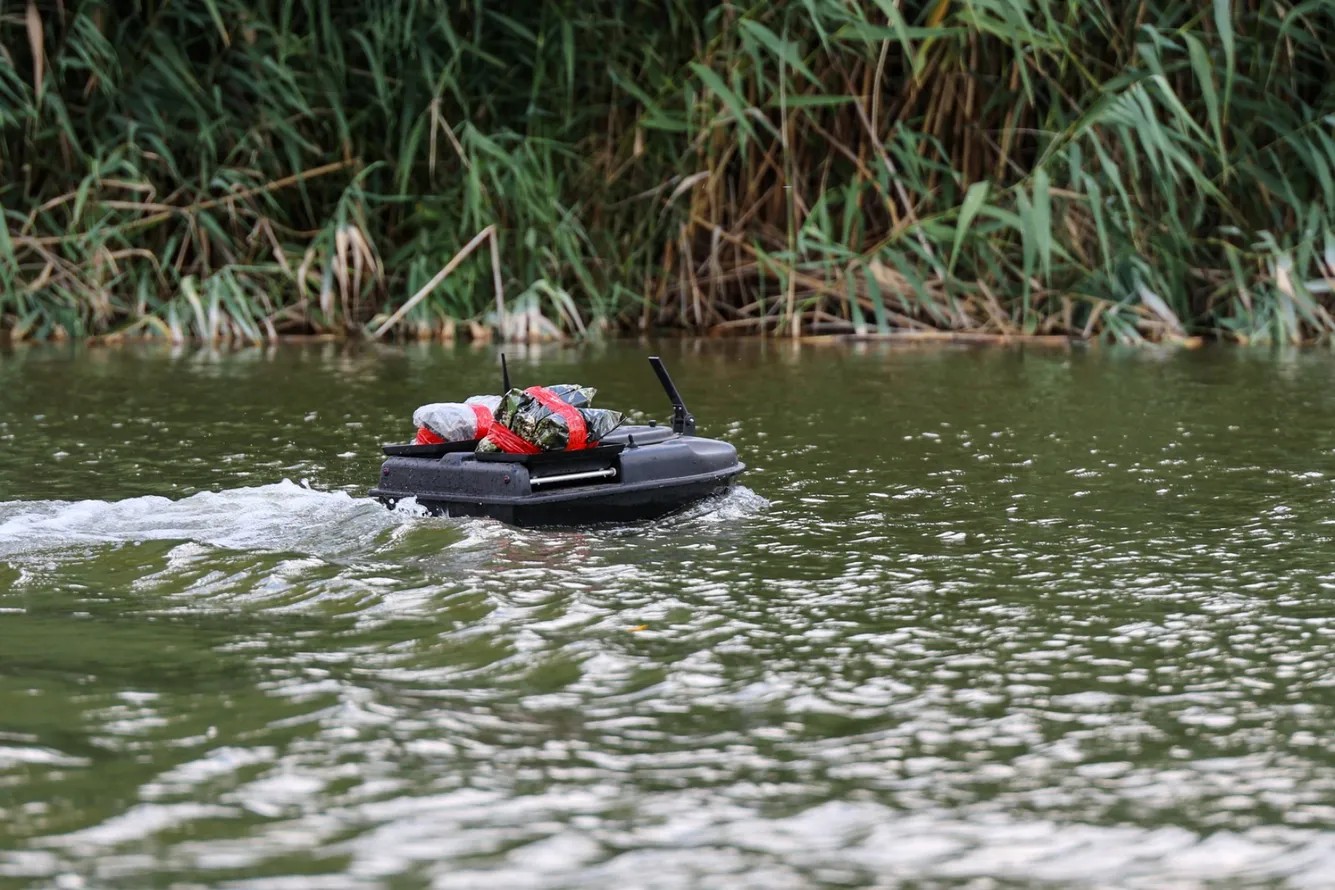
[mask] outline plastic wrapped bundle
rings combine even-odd
[[[476,447],[477,452],[502,452],[528,454],[544,451],[580,450],[594,446],[623,422],[624,416],[615,410],[589,408],[597,389],[570,384],[563,384],[550,387],[530,387],[524,390],[512,389],[502,397],[489,432]]]
[[[472,396],[461,403],[433,403],[421,406],[414,412],[413,422],[417,430],[416,444],[438,444],[446,442],[461,442],[479,439],[486,435],[492,425],[494,413],[502,398],[494,395]]]

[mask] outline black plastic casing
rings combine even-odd
[[[678,433],[660,426],[630,426],[614,431],[596,448],[585,451],[541,453],[536,455],[482,454],[442,447],[439,452],[394,453],[392,445],[385,450],[392,455],[382,463],[380,482],[369,494],[390,507],[409,497],[433,515],[490,517],[516,526],[572,526],[633,522],[661,518],[730,489],[745,468],[733,446],[723,441]],[[465,442],[450,448],[469,447]]]

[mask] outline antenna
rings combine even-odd
[[[656,356],[650,356],[648,360],[653,368],[664,390],[673,406],[673,413],[672,428],[674,432],[684,435],[694,435],[696,430],[694,417],[689,413],[679,393],[660,358]]]
[[[511,388],[511,383],[505,355],[503,351],[500,355],[500,359],[502,374],[502,396],[509,392]]]

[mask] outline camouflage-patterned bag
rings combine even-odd
[[[502,397],[488,435],[479,442],[476,451],[480,453],[508,452],[513,453],[532,453],[592,447],[624,421],[623,414],[616,411],[589,407],[596,392],[596,388],[567,384],[548,387],[531,387],[524,390],[512,389]]]

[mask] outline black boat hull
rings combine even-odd
[[[369,494],[391,508],[409,497],[431,514],[458,517],[487,517],[520,527],[579,526],[632,523],[662,518],[729,491],[745,468],[730,443],[673,433],[661,427],[635,427],[616,431],[601,447],[582,452],[563,452],[532,455],[480,454],[452,451],[426,456],[411,454],[390,456],[382,465],[380,484]]]
[[[532,500],[521,503],[505,503],[416,496],[416,504],[433,516],[491,518],[517,527],[534,528],[557,526],[575,527],[613,524],[617,525],[656,520],[681,512],[698,503],[726,493],[735,486],[735,476],[676,485],[669,490],[612,493],[558,500]],[[376,498],[392,509],[400,499],[377,493]]]

